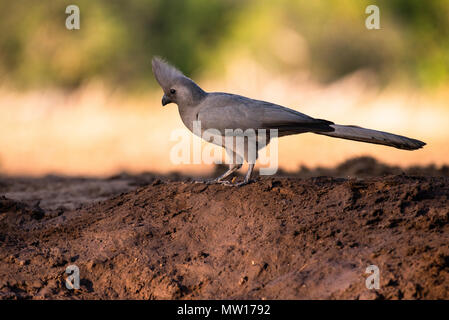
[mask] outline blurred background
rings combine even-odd
[[[447,163],[449,132],[449,1],[445,0],[368,0],[315,1],[289,0],[272,1],[202,0],[78,0],[64,1],[0,0],[0,173],[10,175],[41,175],[50,173],[73,175],[110,175],[120,171],[137,172],[143,171],[204,173],[214,168],[206,165],[176,165],[170,162],[170,150],[178,141],[170,141],[171,132],[183,127],[175,105],[161,106],[162,93],[151,73],[151,57],[158,54],[174,64],[208,91],[226,91],[277,103],[316,117],[401,134],[428,142],[424,149],[412,152],[307,134],[279,139],[279,163],[283,170],[293,171],[303,166],[331,166],[356,156],[370,155],[388,164],[401,166],[433,164],[439,166]],[[67,30],[65,9],[71,3],[80,7],[80,30]],[[376,4],[380,10],[380,31],[365,28],[366,6]],[[185,129],[185,135],[195,139]]]

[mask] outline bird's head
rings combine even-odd
[[[166,62],[162,59],[158,57],[154,57],[152,60],[152,69],[156,79],[164,92],[162,100],[162,105],[164,106],[170,103],[176,103],[179,107],[184,106],[193,106],[199,103],[199,102],[206,94],[197,84],[187,77],[180,71]]]

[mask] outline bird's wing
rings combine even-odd
[[[249,129],[278,129],[280,134],[290,134],[304,132],[324,132],[335,130],[329,126],[332,122],[324,120],[316,119],[291,109],[267,102],[245,98],[240,96],[228,95],[224,95],[221,97],[216,97],[202,107],[197,114],[197,119],[201,121],[202,128],[207,129],[213,128],[224,132],[224,129],[240,129],[244,130]]]

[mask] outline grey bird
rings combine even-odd
[[[153,72],[164,93],[162,100],[162,106],[172,103],[177,104],[180,117],[187,128],[194,133],[193,126],[194,121],[201,121],[201,132],[212,128],[219,131],[222,139],[220,145],[225,147],[227,153],[234,159],[229,166],[229,170],[215,179],[202,182],[209,183],[219,183],[231,186],[240,186],[250,182],[255,160],[249,161],[247,152],[243,152],[223,143],[225,135],[225,129],[242,130],[253,129],[257,131],[265,128],[267,133],[271,129],[277,129],[279,137],[295,134],[310,132],[331,137],[383,145],[405,150],[414,150],[422,148],[425,144],[424,142],[398,135],[351,125],[339,125],[327,120],[317,119],[291,109],[273,103],[252,99],[238,95],[219,92],[207,92],[202,89],[192,80],[186,76],[180,71],[159,57],[153,57],[152,62]],[[248,162],[248,170],[242,182],[233,183],[225,179],[242,167],[243,159]],[[271,136],[266,133],[267,145]]]

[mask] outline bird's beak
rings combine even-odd
[[[164,106],[172,102],[170,99],[171,98],[168,98],[164,93],[162,100],[162,106]]]

